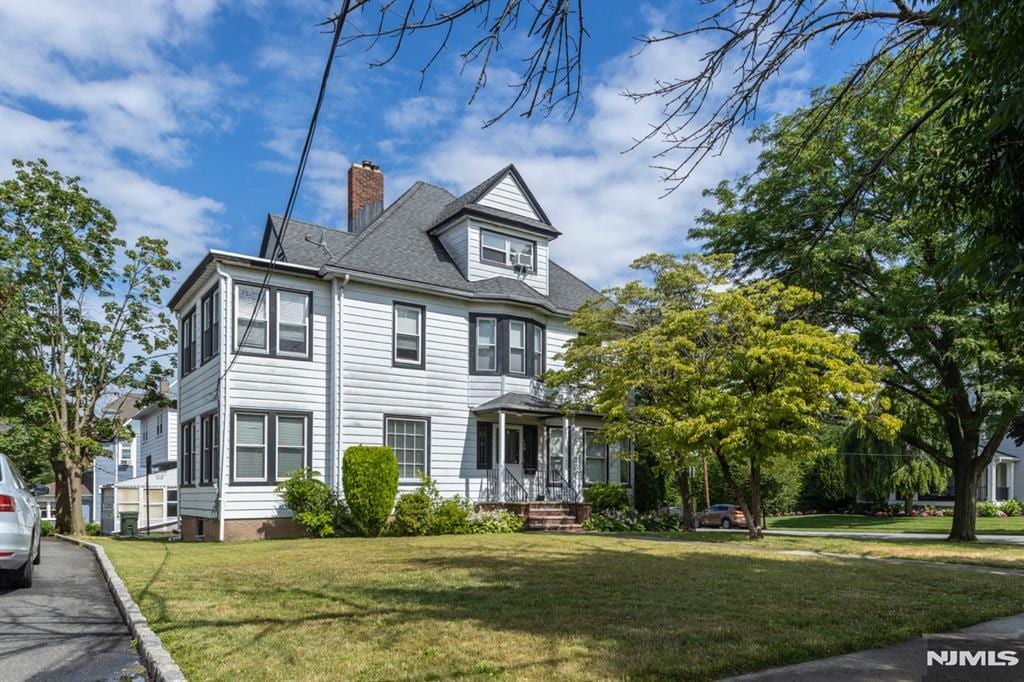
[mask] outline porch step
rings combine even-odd
[[[562,523],[546,523],[542,524],[528,523],[525,531],[563,532],[582,532],[582,526],[574,520],[572,522]]]
[[[530,515],[525,524],[526,530],[549,531],[577,531],[582,530],[581,525],[577,521],[574,515],[567,514],[563,511],[546,511],[540,514],[531,509]]]

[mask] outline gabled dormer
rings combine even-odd
[[[429,233],[439,238],[448,253],[468,281],[477,281],[500,277],[519,279],[543,295],[549,293],[549,242],[561,234],[553,226],[514,165],[509,165],[449,204],[436,219]]]

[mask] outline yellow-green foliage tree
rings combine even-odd
[[[650,256],[637,260],[632,267],[649,274],[650,285],[637,281],[606,292],[608,299],[584,306],[571,321],[582,334],[564,351],[565,370],[550,373],[548,381],[575,406],[590,404],[604,417],[604,438],[641,437],[652,445],[663,467],[675,471],[702,455],[717,458],[728,485],[747,518],[750,538],[761,538],[763,526],[761,472],[784,461],[812,456],[820,451],[818,432],[827,419],[845,419],[868,426],[885,438],[894,437],[900,421],[884,411],[885,404],[878,399],[880,370],[865,363],[855,351],[853,336],[835,333],[800,319],[801,311],[816,299],[811,291],[770,280],[732,288],[720,274],[729,264],[726,258]],[[741,468],[749,472],[750,494],[744,493],[734,475]]]

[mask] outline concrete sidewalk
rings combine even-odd
[[[983,623],[950,633],[931,635],[882,648],[826,658],[799,664],[771,669],[728,679],[736,681],[779,682],[823,680],[834,682],[858,682],[928,680],[1019,680],[1024,679],[1024,614]],[[983,667],[943,666],[935,662],[929,666],[927,652],[944,651],[1014,651],[1017,664],[1001,667]]]
[[[940,533],[895,533],[844,531],[823,531],[774,529],[769,526],[765,531],[765,535],[773,535],[807,537],[828,537],[850,539],[901,540],[918,540],[945,541],[947,536]],[[1024,535],[995,535],[987,534],[977,536],[977,540],[983,543],[1017,545],[1024,546]],[[700,532],[746,533],[746,529],[733,529],[727,530],[707,528],[701,528]]]

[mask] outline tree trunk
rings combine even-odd
[[[720,453],[716,451],[716,457],[722,470],[724,480],[732,492],[747,519],[753,518],[750,504],[732,475],[731,468],[726,458]],[[760,539],[761,535],[755,535],[749,532],[752,524],[748,523],[748,533],[751,539]]]
[[[683,528],[686,532],[695,530],[694,523],[692,496],[690,488],[690,475],[688,467],[683,467],[676,472],[676,482],[681,498],[683,510]]]
[[[981,473],[984,468],[983,461],[976,458],[976,448],[971,448],[970,456],[965,452],[955,453],[953,462],[954,490],[954,510],[952,528],[948,539],[959,541],[976,541],[976,490]]]
[[[907,493],[904,498],[904,513],[908,516],[912,515],[913,509],[913,493]]]
[[[63,455],[51,460],[55,476],[56,528],[59,533],[74,535],[84,535],[84,524],[82,510],[81,487],[81,480],[82,476],[80,467],[69,457]]]
[[[746,515],[749,535],[753,539],[759,539],[763,537],[763,525],[764,521],[761,494],[760,465],[755,461],[751,459],[750,466],[750,477],[751,499],[750,501],[751,515]]]

